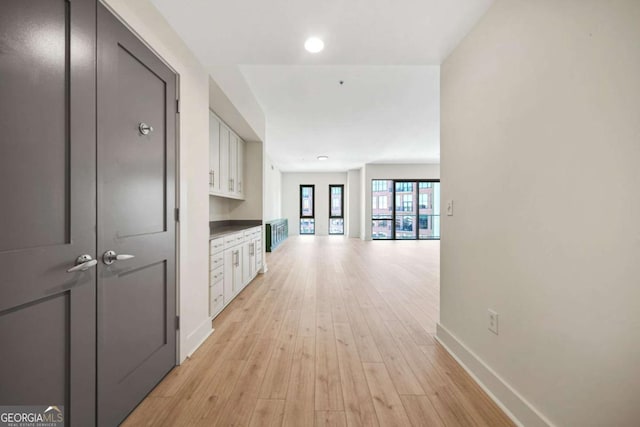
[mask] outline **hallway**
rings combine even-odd
[[[215,332],[183,365],[174,369],[133,412],[123,425],[272,426],[378,425],[385,426],[500,426],[513,424],[434,339],[435,325],[439,316],[439,241],[363,241],[338,237],[290,237],[279,249],[267,256],[268,272],[254,280],[214,321]]]

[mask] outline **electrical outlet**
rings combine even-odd
[[[488,329],[492,332],[498,335],[498,320],[499,316],[498,313],[490,309],[488,311]]]
[[[453,216],[453,200],[448,200],[446,206],[446,211],[448,216]]]

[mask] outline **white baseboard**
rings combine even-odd
[[[187,358],[191,356],[213,332],[214,330],[212,326],[212,318],[208,317],[205,321],[200,324],[195,330],[188,334],[181,347],[181,363]]]
[[[443,346],[507,415],[515,424],[521,427],[555,427],[550,421],[527,401],[480,358],[438,322],[436,338]]]

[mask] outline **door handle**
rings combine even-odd
[[[75,266],[67,270],[68,274],[69,273],[80,271],[85,271],[94,266],[97,265],[98,261],[93,259],[90,255],[86,254],[78,257],[75,262]]]
[[[134,255],[122,254],[116,254],[114,251],[110,250],[104,253],[102,258],[104,264],[109,265],[113,264],[115,261],[122,260],[126,260],[131,259],[135,257]]]

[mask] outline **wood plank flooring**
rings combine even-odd
[[[433,338],[439,313],[439,241],[389,241],[366,242],[334,236],[328,237],[291,237],[275,252],[267,255],[268,273],[259,276],[214,320],[215,332],[182,366],[176,366],[125,421],[124,426],[453,426],[513,426],[512,422]]]

